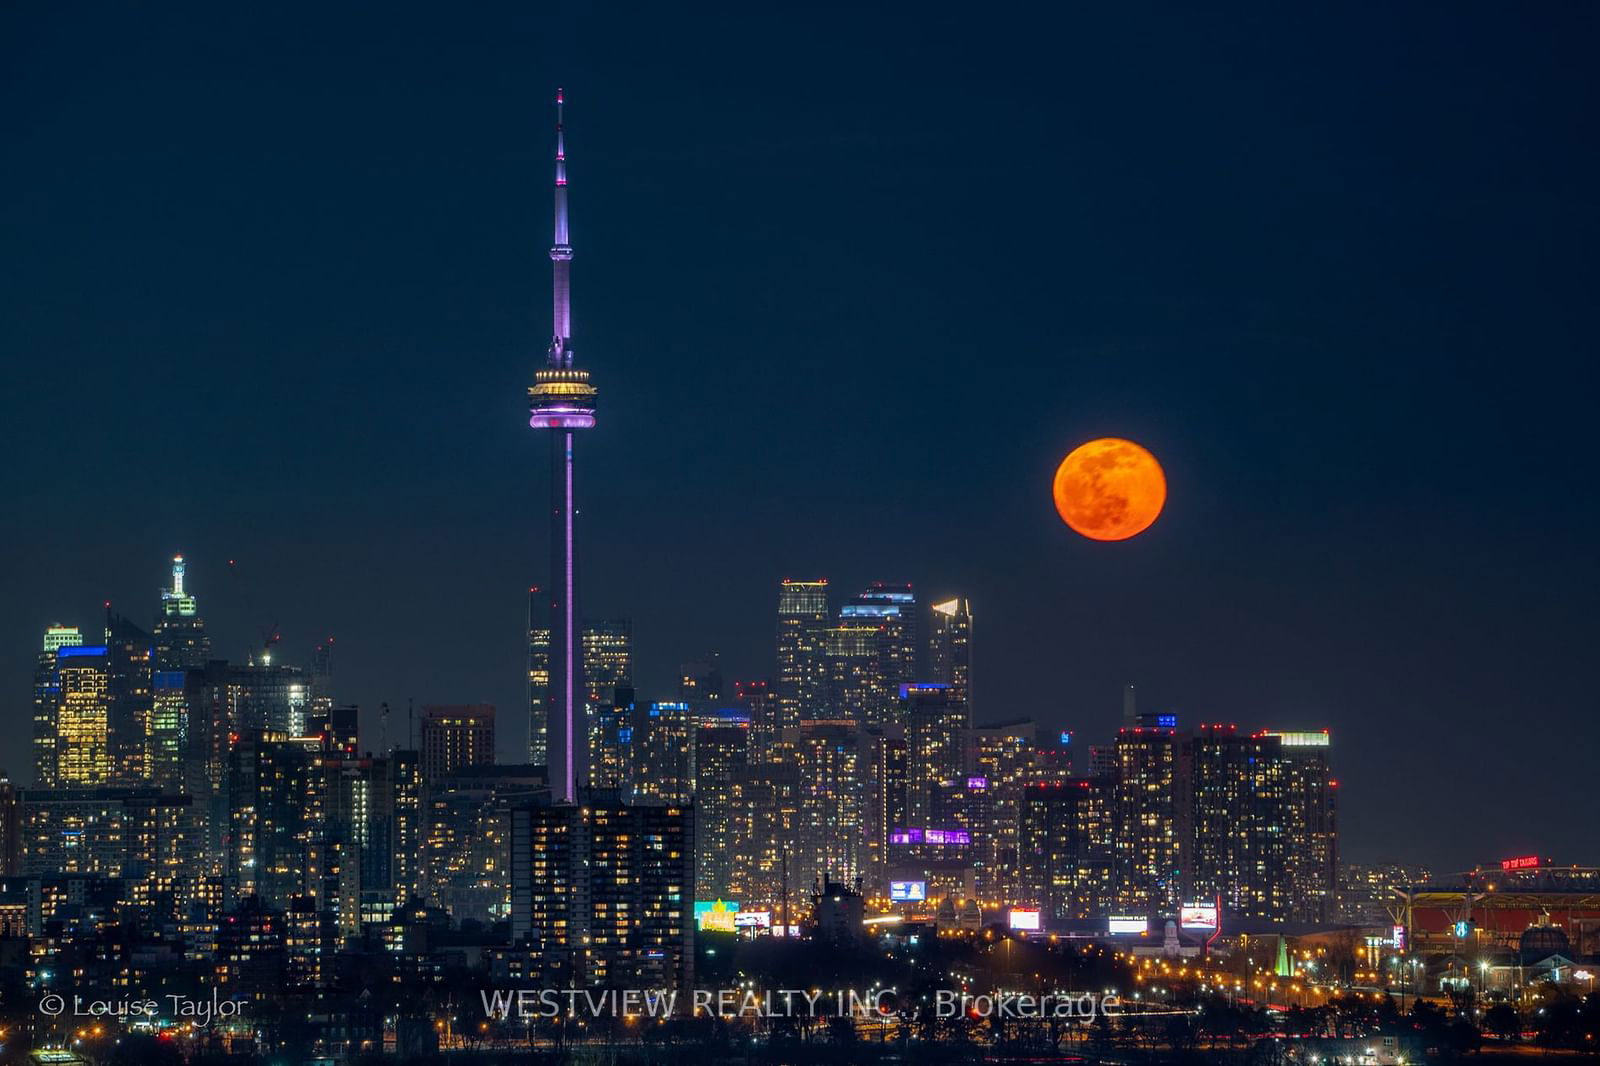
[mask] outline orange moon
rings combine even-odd
[[[1150,452],[1134,442],[1117,438],[1101,438],[1081,445],[1066,456],[1057,469],[1052,486],[1056,510],[1065,523],[1082,536],[1099,541],[1121,541],[1145,531],[1161,513],[1166,497],[1166,480],[1162,468]]]

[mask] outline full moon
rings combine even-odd
[[[1150,452],[1134,442],[1117,438],[1101,438],[1081,445],[1066,456],[1057,469],[1053,484],[1053,497],[1058,514],[1067,525],[1082,536],[1099,541],[1118,541],[1130,538],[1146,530],[1162,512],[1166,496],[1166,481],[1162,468]]]

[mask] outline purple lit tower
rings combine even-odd
[[[578,612],[576,577],[574,444],[576,431],[594,426],[597,390],[589,382],[589,372],[575,367],[571,345],[570,268],[572,253],[569,236],[562,110],[565,96],[558,89],[554,201],[554,242],[549,254],[553,265],[553,333],[546,366],[536,372],[534,385],[529,388],[530,427],[551,432],[551,576],[548,586],[550,627],[547,756],[549,783],[555,799],[574,802],[578,783],[587,778],[588,732],[585,718],[580,616]]]

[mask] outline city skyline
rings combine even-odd
[[[377,106],[359,85],[336,80],[331,116],[291,85],[292,138],[246,85],[219,93],[246,117],[207,142],[209,104],[172,105],[208,63],[135,27],[74,43],[113,72],[122,35],[174,52],[101,117],[102,83],[40,102],[12,148],[39,212],[7,222],[33,267],[6,298],[27,405],[6,408],[23,448],[9,473],[14,611],[0,631],[14,699],[0,732],[6,751],[27,751],[27,682],[44,625],[57,621],[95,633],[104,602],[146,627],[168,557],[183,552],[219,658],[240,659],[275,622],[300,666],[329,634],[339,637],[341,697],[363,705],[489,702],[505,717],[500,754],[514,753],[525,663],[525,588],[540,581],[538,454],[511,405],[539,334],[544,101],[558,80],[582,95],[586,206],[581,317],[586,361],[607,381],[607,428],[592,435],[590,471],[609,485],[591,497],[585,615],[633,619],[641,694],[670,700],[676,665],[720,650],[729,680],[769,677],[771,601],[778,578],[826,576],[839,591],[910,579],[923,603],[963,596],[980,618],[978,724],[1022,715],[1103,737],[1118,723],[1120,685],[1187,718],[1335,731],[1350,855],[1463,867],[1491,856],[1540,852],[1575,860],[1588,839],[1582,795],[1543,761],[1594,736],[1594,705],[1582,672],[1595,514],[1574,409],[1581,388],[1553,389],[1584,342],[1569,296],[1587,231],[1565,215],[1594,164],[1557,130],[1519,160],[1489,163],[1461,126],[1426,126],[1451,166],[1408,154],[1401,139],[1423,112],[1383,116],[1376,89],[1346,97],[1296,81],[1337,145],[1361,151],[1331,180],[1291,116],[1252,105],[1248,84],[1210,84],[1194,104],[1137,97],[1098,113],[1063,88],[1041,105],[1069,136],[1047,135],[1028,110],[1030,79],[999,74],[911,100],[893,87],[902,65],[772,100],[766,117],[658,64],[619,69],[648,52],[641,32],[609,59],[579,48],[574,75],[543,56],[499,90],[464,61],[492,35],[477,24],[441,42],[455,85]],[[1173,475],[1168,513],[1141,541],[1109,550],[1073,542],[1049,512],[1048,471],[1071,445],[1112,430],[1149,445]],[[977,280],[943,247],[997,176],[1024,190],[1032,208],[987,201],[1005,265]],[[1004,432],[977,443],[960,423],[973,351],[1018,396]],[[1428,75],[1455,72],[1507,26],[1475,14],[1464,37],[1413,74],[1380,49],[1368,57],[1434,106]],[[1457,229],[1467,204],[1506,201],[1506,186],[1535,188],[1525,231]],[[1464,774],[1540,803],[1541,825],[1491,796],[1464,806],[1453,792]],[[1493,78],[1463,106],[1506,135],[1529,115],[1494,96]],[[1219,46],[1284,73],[1288,60],[1248,32],[1208,29]],[[65,49],[64,27],[38,14],[21,78]],[[966,159],[943,138],[981,127],[1014,151]],[[238,180],[285,233],[238,215],[215,190]],[[792,265],[746,277],[730,267],[776,241]],[[1381,817],[1401,780],[1428,834]],[[966,285],[1014,322],[999,325],[955,308]],[[1444,202],[1390,180],[1391,169],[1447,180]],[[1559,116],[1561,62],[1527,89]],[[1562,50],[1545,25],[1512,24],[1512,40]],[[1516,435],[1547,461],[1528,465],[1484,436]],[[1497,368],[1532,350],[1543,372],[1507,381]],[[934,29],[919,47],[947,63],[963,54]],[[1175,33],[1152,42],[1162,59],[1194,65]],[[132,176],[119,183],[83,182],[105,157]],[[1210,107],[1251,120],[1178,128]],[[874,395],[905,405],[879,421],[858,400]],[[353,71],[387,72],[396,54],[355,57]],[[818,180],[852,160],[850,195]],[[390,188],[371,189],[361,159],[379,158]],[[89,295],[83,306],[40,297],[45,285]],[[333,135],[375,107],[348,150]],[[156,486],[129,484],[129,469],[162,468]],[[1241,127],[1280,146],[1257,160]],[[1110,73],[1083,56],[1080,89]],[[776,54],[779,71],[800,65],[798,41]],[[59,165],[74,172],[49,193],[40,177]],[[760,209],[775,193],[794,211],[781,219]],[[646,78],[680,89],[640,101]],[[1161,176],[1200,160],[1188,184]],[[402,238],[381,235],[403,203]]]

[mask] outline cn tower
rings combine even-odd
[[[571,343],[570,264],[573,255],[569,237],[563,119],[564,93],[558,89],[556,99],[556,144],[554,178],[554,241],[549,253],[553,270],[553,330],[546,365],[535,373],[535,383],[529,388],[530,428],[550,432],[550,467],[551,573],[548,585],[550,617],[547,765],[549,785],[555,800],[575,803],[578,783],[587,777],[588,733],[584,704],[581,620],[577,606],[575,518],[575,431],[594,427],[597,389],[589,383],[589,371],[575,367]]]

